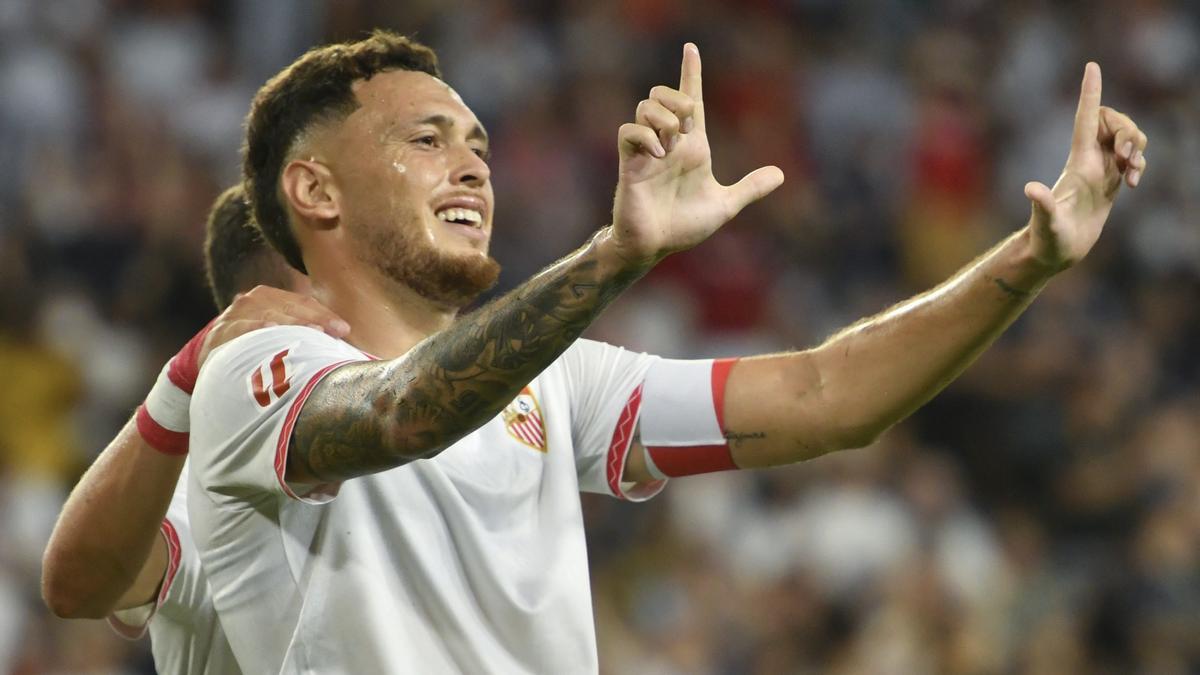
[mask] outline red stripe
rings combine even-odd
[[[286,376],[286,371],[284,359],[290,350],[283,350],[273,358],[270,365],[272,374],[273,390],[277,398],[281,397],[290,387],[290,382]]]
[[[285,477],[287,462],[287,454],[292,434],[296,421],[305,401],[322,378],[332,370],[354,360],[346,360],[326,366],[315,373],[304,386],[291,404],[277,442],[277,448],[274,465],[279,483],[286,495],[295,499],[300,499],[287,484]]]
[[[265,390],[261,368],[260,366],[252,375],[251,380],[253,396],[258,404],[263,407],[268,407],[270,404],[270,396]]]
[[[653,462],[663,474],[669,477],[676,477],[731,470],[737,470],[727,444],[716,445],[673,447],[648,447],[647,449]]]
[[[193,393],[200,366],[199,360],[200,352],[206,337],[218,320],[214,318],[190,340],[184,346],[176,356],[171,359],[168,369],[168,377],[172,383],[189,394]]]
[[[177,532],[170,520],[164,519],[160,528],[168,547],[168,565],[157,601],[157,608],[165,602],[170,587],[178,571],[181,560],[181,546]]]
[[[512,427],[513,432],[519,437],[528,443],[532,443],[533,441],[530,433],[523,423],[514,423]]]
[[[534,442],[536,445],[540,445],[543,437],[539,426],[526,422],[524,425],[526,432]]]
[[[189,433],[173,431],[162,427],[150,414],[144,403],[136,411],[135,421],[138,432],[146,443],[156,450],[165,454],[177,456],[186,455],[188,451]]]
[[[632,393],[620,415],[608,451],[606,466],[606,478],[611,491],[616,497],[625,498],[620,485],[626,457],[630,447],[640,407],[643,385],[639,385]]]
[[[517,426],[523,430],[526,435],[535,440],[540,437],[540,428],[527,419],[526,421],[518,424]]]
[[[724,422],[725,388],[731,369],[738,359],[734,358],[727,359],[716,359],[713,363],[711,375],[711,384],[714,410],[719,428],[723,434],[726,430]]]

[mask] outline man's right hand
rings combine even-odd
[[[689,42],[684,48],[679,90],[657,85],[637,107],[636,121],[621,126],[618,136],[620,171],[614,206],[612,238],[616,253],[628,264],[651,265],[671,253],[698,245],[749,204],[767,195],[783,183],[784,175],[778,167],[768,166],[757,169],[732,186],[723,186],[713,177],[711,153],[706,133],[701,81],[701,62],[697,47]]]
[[[258,329],[279,325],[305,325],[324,332],[335,338],[345,337],[350,331],[349,324],[313,298],[271,287],[260,285],[245,293],[238,294],[230,305],[215,320],[205,339],[199,355],[199,364],[203,364],[204,360],[213,349],[242,335]]]

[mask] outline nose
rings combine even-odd
[[[451,174],[451,183],[477,187],[486,183],[490,177],[490,169],[485,161],[470,147],[462,145],[456,154],[456,165]]]

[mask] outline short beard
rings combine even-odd
[[[360,259],[389,278],[409,288],[422,297],[444,307],[462,309],[496,284],[500,271],[500,264],[490,256],[471,254],[452,254],[438,250],[422,237],[405,228],[376,228],[359,241],[364,245],[359,252]]]

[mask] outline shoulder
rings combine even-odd
[[[196,387],[196,396],[200,397],[214,386],[218,386],[232,377],[240,380],[244,376],[251,376],[258,370],[276,368],[285,368],[292,373],[315,366],[319,367],[328,363],[350,360],[365,360],[370,358],[351,345],[312,328],[297,326],[276,326],[251,332],[236,338],[214,350],[203,365]]]
[[[581,377],[585,378],[611,375],[616,371],[645,368],[659,357],[630,350],[602,342],[586,339],[577,339],[547,370],[547,374],[560,374],[569,380]]]
[[[279,349],[292,348],[303,352],[344,354],[347,358],[367,358],[363,353],[347,343],[332,337],[321,331],[305,326],[274,326],[253,331],[240,336],[218,347],[210,354],[203,370],[212,370],[208,366],[230,365],[248,359],[254,360],[262,355],[273,354]]]

